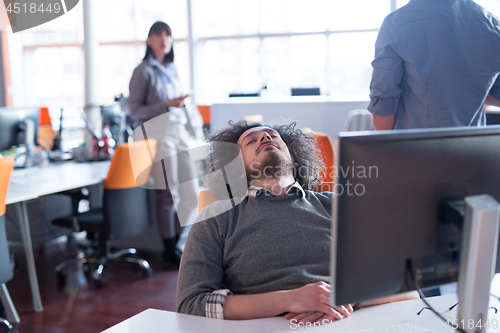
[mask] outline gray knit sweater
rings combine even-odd
[[[254,294],[274,291],[295,289],[320,280],[330,283],[329,266],[331,234],[331,207],[332,193],[327,192],[321,193],[305,191],[305,197],[295,192],[282,197],[259,196],[255,198],[247,197],[233,209],[208,220],[193,225],[188,237],[179,271],[177,295],[177,312],[205,316],[205,305],[207,297],[214,291],[220,289],[228,289],[235,294]],[[204,213],[210,212],[218,203],[206,207]]]

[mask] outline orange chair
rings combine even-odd
[[[51,150],[54,142],[55,133],[52,127],[51,118],[47,107],[41,107],[40,110],[39,125],[38,129],[37,140],[38,144],[46,150]]]
[[[201,192],[200,190],[198,202],[199,212],[206,206],[216,201],[215,194],[214,196],[213,190],[202,190]]]
[[[123,256],[136,253],[136,249],[131,248],[111,253],[109,243],[110,239],[122,239],[134,237],[142,233],[149,228],[151,222],[148,196],[149,191],[141,186],[145,184],[148,179],[156,151],[157,142],[153,139],[122,144],[116,147],[115,153],[112,158],[108,175],[104,183],[103,206],[78,215],[77,209],[78,205],[74,205],[73,215],[54,220],[53,224],[69,228],[73,227],[75,214],[79,228],[86,231],[88,235],[93,235],[93,239],[98,241],[98,246],[93,256],[66,261],[56,267],[57,276],[62,283],[66,280],[66,274],[64,270],[68,265],[75,263],[96,263],[97,266],[92,275],[96,287],[104,286],[105,281],[101,274],[107,262],[114,259],[127,261],[140,265],[143,276],[148,277],[153,273],[148,261],[135,257]],[[139,175],[138,170],[142,171]]]
[[[211,117],[210,106],[208,105],[197,105],[198,109],[203,120],[204,126],[205,128],[209,128],[211,123]]]
[[[10,180],[10,176],[14,165],[14,160],[9,157],[0,158],[0,285],[0,297],[7,316],[8,321],[19,322],[19,317],[11,299],[5,283],[12,279],[13,275],[5,228],[5,214],[6,206],[5,201]],[[4,322],[7,326],[11,328],[10,323]],[[0,322],[3,320],[1,317]]]
[[[334,170],[335,158],[335,154],[332,140],[329,135],[319,132],[312,132],[316,135],[318,143],[318,148],[320,149],[323,159],[327,167],[324,174],[320,179],[321,182],[329,183],[333,183],[335,174]]]

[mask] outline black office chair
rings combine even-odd
[[[0,295],[1,303],[8,319],[0,318],[0,322],[7,326],[7,332],[12,333],[17,333],[17,329],[16,331],[8,321],[19,322],[19,317],[11,299],[5,283],[9,281],[13,278],[13,272],[10,253],[9,252],[5,228],[5,201],[11,174],[14,164],[14,159],[5,157],[0,159]]]
[[[56,219],[52,223],[56,225],[72,229],[87,231],[87,236],[91,241],[92,251],[80,252],[76,258],[63,262],[56,267],[57,278],[64,283],[67,277],[65,270],[67,266],[75,263],[90,264],[95,264],[96,268],[91,272],[95,287],[103,287],[105,283],[102,273],[107,262],[111,260],[121,260],[138,264],[142,269],[143,276],[148,278],[152,273],[152,269],[146,260],[131,256],[136,254],[136,249],[130,248],[111,253],[109,241],[115,239],[122,239],[134,237],[146,231],[150,226],[151,221],[149,207],[148,195],[149,191],[141,187],[148,179],[156,151],[156,141],[152,139],[148,140],[122,144],[117,147],[111,161],[109,172],[104,184],[103,204],[102,208],[92,209],[87,212],[79,214],[77,210],[78,204],[74,203],[82,197],[73,196],[73,215]],[[137,177],[138,170],[143,171]],[[134,159],[134,165],[130,162]]]

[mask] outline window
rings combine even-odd
[[[270,96],[290,96],[291,87],[319,87],[322,95],[344,100],[368,100],[375,39],[382,21],[392,10],[407,4],[408,0],[279,0],[191,0],[193,19],[193,35],[195,50],[195,76],[197,104],[209,104],[226,99],[230,93],[261,93]],[[81,1],[73,10],[55,20],[21,33],[8,34],[11,72],[11,91],[14,106],[33,105],[45,105],[56,108],[67,106],[82,107],[84,102],[83,5]],[[191,71],[188,29],[188,0],[101,0],[95,20],[100,37],[99,61],[101,104],[112,102],[114,96],[122,93],[128,96],[128,86],[133,69],[141,62],[145,51],[145,40],[151,24],[159,19],[171,25],[174,38],[175,61],[185,93],[189,92]],[[496,0],[475,0],[494,14],[500,15],[500,2]]]

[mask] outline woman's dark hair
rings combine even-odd
[[[170,28],[169,25],[163,22],[159,21],[156,21],[151,27],[148,34],[148,37],[154,34],[157,35],[161,34],[162,32],[166,32],[167,36],[172,36],[172,33]],[[174,53],[173,44],[172,47],[169,53],[165,55],[164,62],[165,64],[174,62]],[[144,57],[143,60],[147,60],[149,57],[153,52],[150,46],[146,44],[146,52]]]
[[[268,127],[277,131],[287,146],[293,161],[299,165],[294,166],[293,174],[296,181],[306,190],[312,190],[314,186],[320,184],[319,177],[321,173],[325,170],[325,164],[323,161],[320,150],[317,146],[317,140],[315,135],[311,133],[304,133],[296,127],[295,121],[289,125],[266,125],[261,123],[242,121],[235,122],[229,121],[229,127],[220,131],[209,137],[209,155],[207,159],[208,172],[212,172],[221,168],[229,164],[236,156],[240,152],[229,152],[225,143],[234,143],[235,145],[242,134],[249,129],[256,127]],[[215,191],[216,197],[223,193],[227,193],[226,188],[217,188],[217,184],[213,183],[209,181],[206,185]],[[220,146],[224,149],[217,149],[220,142]]]

